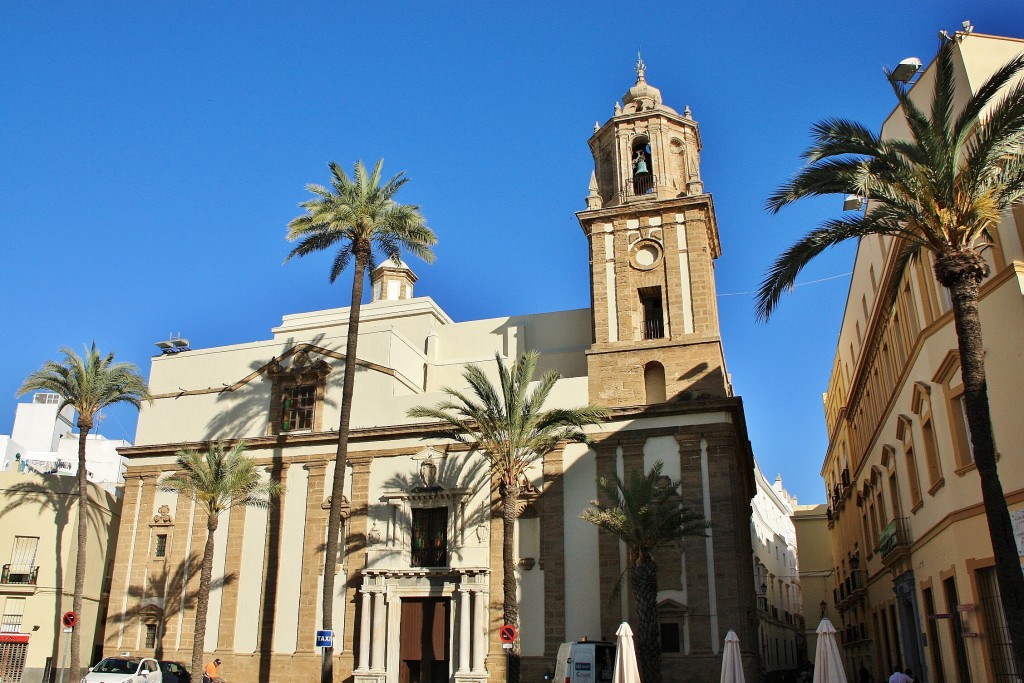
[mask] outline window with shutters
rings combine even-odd
[[[38,576],[38,568],[35,563],[39,541],[39,537],[15,536],[10,562],[4,565],[0,574],[0,583],[9,584],[35,584]]]
[[[22,623],[25,607],[26,598],[7,597],[4,603],[4,609],[2,617],[0,620],[0,633],[17,633],[21,632]]]

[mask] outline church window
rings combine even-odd
[[[146,631],[145,640],[145,648],[154,648],[156,644],[157,626],[156,624],[146,624],[145,627]]]
[[[639,289],[639,294],[643,317],[643,339],[647,340],[664,338],[664,328],[662,298],[660,286]]]
[[[312,429],[314,413],[316,387],[311,385],[301,385],[287,388],[282,393],[282,410],[281,431],[283,432]]]
[[[439,507],[435,508],[412,508],[411,551],[411,567],[436,567],[447,566],[447,547],[448,507]]]
[[[324,360],[311,358],[311,352],[322,353],[314,347],[301,347],[290,357],[286,356],[281,360],[273,359],[266,369],[266,377],[272,384],[267,435],[303,431],[320,431],[322,427],[322,411],[327,377],[332,368]]]
[[[646,137],[638,137],[632,145],[631,164],[632,195],[643,195],[653,193],[655,184],[655,179],[653,172],[651,149],[649,142]]]
[[[166,534],[157,534],[155,540],[154,557],[161,558],[166,556],[167,539],[168,535]]]
[[[655,360],[646,364],[644,368],[644,382],[647,405],[666,402],[666,387],[665,370],[663,365]]]

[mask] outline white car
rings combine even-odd
[[[88,674],[82,679],[80,683],[162,683],[162,673],[158,661],[151,658],[121,657],[106,657],[88,670]]]

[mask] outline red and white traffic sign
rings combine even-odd
[[[499,637],[503,643],[513,643],[516,639],[518,634],[516,629],[513,625],[507,624],[502,626],[499,632]]]
[[[77,621],[77,615],[72,611],[68,611],[63,614],[61,619],[62,623],[65,627],[70,629],[74,627]]]

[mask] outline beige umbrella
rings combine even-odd
[[[813,683],[848,683],[839,651],[835,638],[835,630],[828,618],[823,618],[816,630],[817,636],[817,644],[813,679]]]
[[[628,623],[622,622],[616,633],[617,641],[617,646],[612,683],[640,683],[641,680],[636,655],[632,631]]]
[[[729,630],[726,636],[723,654],[720,683],[745,683],[742,662],[738,637],[733,630]]]

